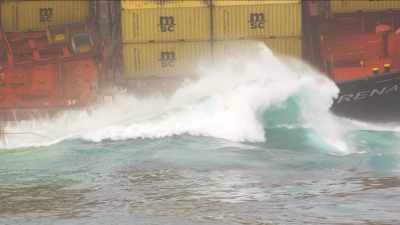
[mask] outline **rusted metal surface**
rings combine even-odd
[[[98,68],[94,58],[94,52],[90,51],[80,54],[74,54],[69,48],[67,43],[59,44],[50,44],[47,38],[46,32],[16,33],[11,33],[7,34],[1,31],[0,40],[1,49],[7,49],[1,53],[0,64],[0,109],[3,119],[11,117],[6,114],[12,115],[15,111],[23,110],[26,111],[37,109],[48,110],[58,108],[80,107],[85,106],[93,102],[96,97],[98,77]]]

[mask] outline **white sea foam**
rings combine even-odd
[[[265,125],[260,117],[260,113],[272,106],[284,105],[286,100],[291,96],[298,96],[300,100],[300,113],[304,120],[304,126],[310,126],[323,143],[334,146],[335,149],[345,152],[349,150],[342,138],[343,130],[328,110],[338,92],[337,87],[327,78],[311,68],[296,60],[283,60],[273,55],[269,49],[260,43],[257,48],[238,57],[226,58],[212,65],[200,65],[196,69],[201,76],[198,80],[187,83],[177,90],[175,94],[169,97],[158,96],[150,98],[141,99],[125,94],[117,94],[113,101],[106,102],[96,107],[89,113],[85,111],[75,112],[68,112],[57,118],[37,121],[23,122],[5,129],[12,131],[21,131],[34,134],[25,136],[17,135],[9,135],[6,146],[11,148],[52,144],[69,138],[80,138],[95,142],[107,139],[118,140],[140,138],[160,138],[168,136],[185,134],[216,137],[238,142],[266,142],[264,131]]]

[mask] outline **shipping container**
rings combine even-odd
[[[4,2],[0,3],[0,11],[1,9],[0,16],[1,16],[0,20],[3,30],[8,31],[15,31],[16,21],[15,11],[16,7],[16,2]]]
[[[161,8],[159,7],[168,8],[181,8],[202,7],[209,4],[210,0],[122,0],[121,3],[121,8],[124,9],[132,10],[150,8]]]
[[[170,42],[166,43],[155,43],[133,44],[123,44],[123,56],[124,72],[127,76],[128,79],[133,79],[149,77],[166,77],[189,76],[196,75],[196,68],[199,63],[209,63],[211,59],[211,46],[210,42]]]
[[[301,36],[301,0],[263,0],[259,1],[255,0],[250,1],[240,0],[217,0],[213,2],[213,30],[214,40],[225,40],[246,39],[251,38],[258,39],[262,39],[274,37],[282,37]]]
[[[360,11],[371,12],[381,11],[392,10],[400,10],[400,1],[398,0],[331,0],[330,4],[331,10],[331,12],[335,14],[344,13],[351,13]]]
[[[49,0],[25,1],[9,0],[1,3],[1,21],[3,28],[6,32],[20,32],[44,30],[49,26],[83,22],[87,21],[89,14],[89,0],[70,1],[66,0]]]
[[[122,41],[125,43],[140,43],[174,41],[203,41],[210,40],[211,36],[210,11],[210,7],[208,1],[202,0],[166,1],[154,0],[150,1],[122,1],[122,12],[121,16],[122,30]]]
[[[302,39],[299,37],[294,37],[292,38],[286,38],[266,39],[264,41],[265,45],[271,49],[275,54],[294,57],[297,58],[301,58],[302,56]]]
[[[190,78],[186,77],[144,77],[134,79],[124,80],[123,86],[125,86],[129,92],[133,92],[135,96],[147,96],[157,94],[162,94],[166,96],[173,94],[182,84]]]
[[[279,38],[259,40],[244,40],[222,41],[216,41],[213,46],[213,54],[216,60],[220,60],[229,57],[239,57],[246,54],[253,55],[258,54],[259,52],[264,50],[266,45],[271,49],[274,54],[288,56],[298,58],[302,58],[302,41],[300,37],[291,37],[289,38]]]

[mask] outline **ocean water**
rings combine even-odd
[[[188,81],[171,96],[157,95],[142,99],[120,91],[114,97],[86,111],[70,111],[56,117],[10,124],[4,129],[8,134],[2,142],[0,152],[0,224],[10,225],[33,224],[160,224],[257,224],[270,225],[275,224],[400,224],[400,124],[370,124],[332,115],[328,109],[339,92],[337,87],[328,79],[301,62],[276,57],[262,44],[251,54],[224,60],[214,65],[199,64],[196,69],[201,76],[197,81]]]

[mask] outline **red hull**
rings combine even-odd
[[[72,54],[70,48],[67,44],[62,43],[55,44],[49,43],[45,32],[37,32],[33,33],[15,33],[5,35],[3,32],[0,37],[0,47],[7,51],[0,52],[0,112],[1,120],[20,119],[20,115],[30,114],[29,111],[35,112],[40,111],[47,112],[53,112],[58,110],[86,106],[95,100],[96,96],[98,77],[98,67],[95,61],[94,56],[91,52],[87,52],[80,54]],[[23,114],[15,112],[25,112]]]

